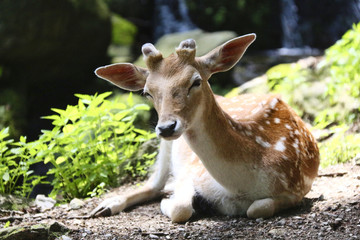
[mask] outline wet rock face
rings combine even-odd
[[[31,124],[38,124],[40,116],[48,115],[50,107],[62,107],[70,103],[74,93],[93,88],[96,83],[93,71],[96,67],[108,62],[107,50],[111,37],[111,27],[109,10],[102,0],[65,0],[53,1],[41,0],[37,1],[25,0],[14,1],[5,0],[0,2],[0,65],[4,71],[0,79],[2,90],[11,89],[24,98],[22,105],[26,109],[25,116],[29,130],[21,132],[32,138],[37,137],[40,128],[45,126],[36,126]],[[0,89],[0,99],[3,94]],[[16,105],[8,101],[7,104]]]
[[[93,55],[105,55],[102,51],[108,44],[108,39],[94,36],[101,35],[105,36],[110,34],[110,25],[108,13],[106,6],[99,1],[95,0],[86,1],[82,0],[71,1],[67,0],[55,1],[50,1],[42,0],[34,2],[29,0],[21,0],[16,2],[9,0],[5,0],[0,2],[0,35],[2,36],[0,42],[0,48],[1,64],[11,65],[22,62],[27,62],[45,58],[68,59],[84,59]],[[80,54],[86,54],[86,56],[75,56]]]

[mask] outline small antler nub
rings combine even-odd
[[[177,49],[176,47],[176,52],[179,57],[191,58],[195,58],[196,50],[196,44],[195,40],[191,39],[189,39],[182,41],[179,45]]]
[[[196,44],[195,40],[191,39],[186,39],[188,40],[185,40],[180,43],[178,48],[176,49],[178,50],[183,49],[194,50],[196,48]]]
[[[157,63],[161,61],[163,58],[162,54],[156,49],[154,45],[150,43],[147,43],[142,46],[142,51],[146,65],[151,69],[155,67]]]

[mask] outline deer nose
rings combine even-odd
[[[172,136],[175,131],[175,129],[177,125],[177,121],[170,121],[172,122],[167,122],[161,125],[158,125],[157,127],[158,131],[158,135],[160,135],[162,137],[168,137]]]

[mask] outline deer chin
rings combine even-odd
[[[169,136],[165,137],[157,135],[159,136],[159,137],[165,140],[170,141],[178,139],[182,134],[183,133],[177,134],[174,133],[172,136]]]

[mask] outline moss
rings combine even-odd
[[[118,45],[131,45],[134,41],[135,37],[137,33],[137,27],[133,24],[120,16],[116,14],[112,14],[111,18],[112,26],[112,43]]]

